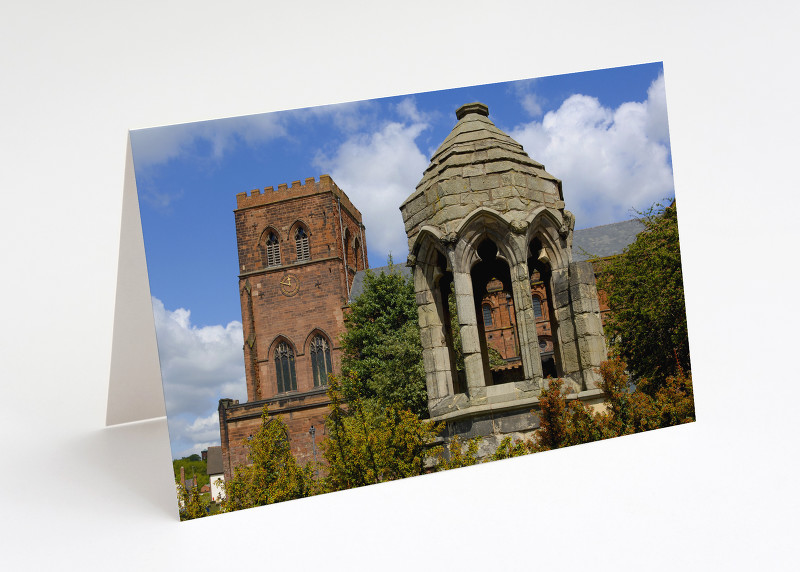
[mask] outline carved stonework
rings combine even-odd
[[[529,414],[538,401],[546,375],[563,378],[583,391],[595,388],[591,371],[605,355],[593,274],[587,276],[585,266],[573,264],[570,245],[576,217],[564,208],[561,182],[526,154],[522,146],[494,125],[484,104],[468,104],[457,110],[458,123],[436,152],[416,189],[400,207],[412,254],[406,264],[413,266],[430,416],[448,423],[445,439],[458,435],[468,438],[479,425],[481,434],[499,436],[513,426],[515,431],[532,431],[537,421]],[[426,227],[439,229],[439,238],[421,230]],[[456,353],[453,340],[460,337],[461,351]]]
[[[528,226],[527,222],[515,220],[511,222],[511,229],[513,233],[521,235],[526,233]]]

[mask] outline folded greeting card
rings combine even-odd
[[[660,63],[619,68],[134,131],[124,201],[131,218],[122,232],[144,237],[127,241],[133,263],[120,266],[109,423],[157,415],[162,409],[153,351],[118,357],[134,335],[151,340],[155,330],[181,518],[188,519],[549,450],[695,420],[663,72]],[[119,309],[126,296],[138,304],[135,313]]]

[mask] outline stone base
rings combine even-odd
[[[499,400],[500,396],[512,396],[519,388],[511,388],[501,393],[497,389],[517,384],[505,384],[501,386],[491,386],[486,388],[487,394],[483,403],[472,403],[477,400],[467,400],[466,395],[460,394],[454,397],[463,399],[458,402],[463,407],[432,417],[433,421],[447,423],[442,435],[445,446],[456,436],[464,445],[469,440],[476,437],[481,437],[477,458],[483,458],[493,455],[503,438],[510,436],[514,440],[530,439],[540,426],[539,411],[539,391],[533,396],[510,400]],[[599,388],[569,395],[568,400],[579,399],[587,405],[595,407],[603,402],[604,394]],[[488,393],[492,389],[496,393]],[[452,405],[457,405],[454,399]]]

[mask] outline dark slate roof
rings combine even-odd
[[[208,448],[207,457],[207,475],[221,474],[224,473],[221,446],[213,446]]]
[[[644,224],[637,219],[625,221],[574,231],[572,253],[574,261],[582,261],[597,257],[605,257],[622,253],[624,249],[634,241],[637,234],[644,230]],[[398,272],[407,277],[412,277],[411,269],[404,262],[390,266],[378,267],[369,269],[376,274],[394,272]],[[363,292],[363,284],[365,271],[359,271],[355,276],[350,295],[351,302]],[[209,447],[209,457],[212,451]]]
[[[596,257],[605,257],[619,254],[635,240],[636,235],[644,230],[644,224],[637,219],[625,221],[574,231],[572,253],[574,261],[581,261]]]

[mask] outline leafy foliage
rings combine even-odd
[[[358,396],[362,399],[377,398],[382,404],[411,411],[420,416],[427,416],[427,397],[415,295],[412,281],[393,271],[390,264],[389,273],[382,272],[378,275],[370,271],[365,272],[363,293],[351,304],[349,313],[345,317],[346,332],[340,337],[343,350],[342,370],[355,372],[355,376],[346,376],[343,380],[343,392],[347,399]]]
[[[466,444],[462,444],[460,439],[456,436],[448,443],[447,452],[445,456],[443,447],[437,447],[431,451],[432,455],[436,458],[435,470],[439,471],[475,465],[481,462],[477,456],[481,439],[477,437],[469,440]]]
[[[314,486],[311,467],[301,468],[291,453],[286,425],[280,417],[271,418],[265,406],[262,416],[262,423],[258,432],[246,443],[250,464],[236,467],[233,477],[225,482],[225,499],[222,504],[222,511],[226,512],[270,504],[308,496],[314,493]]]
[[[690,371],[690,360],[676,208],[673,201],[670,206],[655,205],[642,217],[646,228],[622,254],[606,262],[598,279],[598,286],[606,292],[611,313],[606,323],[606,333],[614,350],[626,361],[635,377],[650,379],[650,384],[640,388],[653,396],[668,376],[676,376],[680,371]]]
[[[576,399],[571,399],[561,380],[552,380],[540,399],[540,414],[541,426],[530,449],[535,452],[595,441],[694,421],[695,417],[691,377],[679,370],[677,376],[670,376],[658,387],[654,397],[637,386],[632,392],[626,363],[617,357],[602,363],[601,368],[601,386],[606,396],[603,412],[595,412]],[[650,387],[650,382],[643,378],[638,384],[644,387]]]
[[[178,496],[180,520],[184,521],[208,516],[210,503],[204,499],[200,492],[196,483],[188,490],[179,483],[176,488]]]
[[[173,468],[176,483],[180,481],[180,468],[184,467],[184,473],[186,478],[196,478],[201,488],[204,484],[209,484],[210,480],[207,471],[207,463],[201,459],[199,455],[193,454],[191,456],[173,460]]]
[[[365,399],[352,391],[359,386],[352,371],[345,374],[346,381],[331,375],[328,387],[328,395],[331,400],[331,410],[327,422],[327,436],[321,444],[323,456],[327,463],[327,474],[323,488],[329,491],[340,490],[418,475],[425,472],[426,456],[442,428],[441,424],[435,424],[421,419],[413,412],[376,400]],[[342,388],[346,384],[351,392],[345,409]]]

